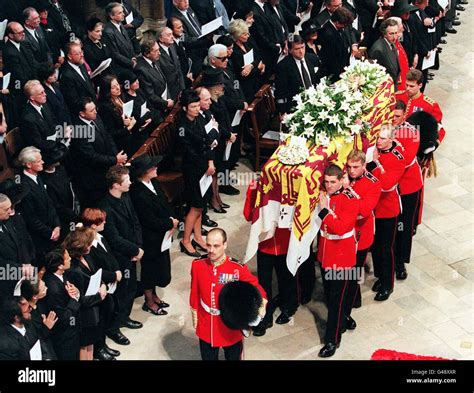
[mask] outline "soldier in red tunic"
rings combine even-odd
[[[257,288],[262,295],[263,301],[259,313],[263,319],[265,313],[266,297],[265,292],[258,282],[257,278],[251,274],[247,267],[227,256],[225,252],[227,245],[227,236],[224,230],[216,228],[208,232],[206,241],[209,254],[205,257],[193,261],[191,272],[191,283],[190,304],[193,320],[193,325],[196,329],[196,333],[199,338],[201,356],[203,360],[218,360],[219,347],[223,347],[226,360],[240,360],[243,346],[242,339],[242,331],[229,328],[221,321],[218,300],[220,291],[228,282],[241,281],[249,282]]]
[[[374,243],[372,249],[372,254],[374,265],[374,274],[378,279],[371,289],[376,293],[375,300],[380,301],[387,300],[393,291],[394,281],[395,259],[394,253],[397,219],[401,211],[401,203],[398,188],[398,184],[405,170],[405,159],[393,137],[392,125],[386,124],[381,127],[376,146],[377,148],[374,154],[374,160],[367,165],[367,169],[380,180],[382,187],[382,192],[378,203],[375,208],[375,234]]]
[[[362,279],[364,273],[363,269],[368,252],[374,240],[375,224],[374,210],[379,200],[381,193],[381,183],[376,177],[366,170],[366,157],[364,152],[359,150],[353,150],[348,155],[346,167],[348,178],[347,187],[355,194],[359,196],[359,210],[355,227],[356,238],[357,242],[356,269],[358,280]],[[361,305],[361,300],[360,287],[356,281],[352,281],[349,287],[347,307],[346,309],[347,323],[347,329],[351,330],[356,327],[355,321],[350,317],[352,308]]]
[[[417,160],[417,156],[420,145],[420,131],[415,127],[404,121],[406,105],[401,101],[397,101],[394,113],[393,124],[395,127],[395,137],[403,149],[403,155],[405,159],[405,170],[399,182],[399,188],[402,206],[402,211],[398,219],[395,250],[395,259],[396,279],[403,280],[407,278],[407,273],[405,265],[410,262],[412,243],[413,236],[416,230],[417,222],[417,214],[420,207],[421,197],[423,185],[423,178],[421,168]]]
[[[349,281],[356,279],[353,275],[353,268],[356,264],[356,240],[354,228],[359,210],[359,204],[357,196],[348,189],[343,188],[343,172],[337,165],[331,165],[325,170],[324,181],[325,192],[321,191],[319,201],[321,209],[318,216],[322,220],[319,239],[317,259],[321,264],[321,271],[328,312],[327,322],[323,348],[319,352],[319,357],[329,357],[333,355],[340,343],[341,335],[346,328],[345,302],[348,301],[347,296]]]
[[[425,95],[421,91],[423,80],[423,76],[422,72],[416,69],[413,69],[408,72],[406,76],[406,90],[400,90],[395,93],[396,99],[404,102],[406,106],[404,121],[413,113],[417,111],[424,111],[429,113],[435,117],[440,126],[439,135],[439,143],[441,143],[445,136],[445,130],[441,126],[443,114],[438,103],[431,98]]]

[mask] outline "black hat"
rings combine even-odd
[[[224,84],[224,77],[223,72],[221,69],[213,68],[210,67],[205,69],[202,73],[202,79],[200,83],[201,86],[206,87],[210,87],[222,84]]]
[[[394,5],[390,10],[391,15],[394,16],[400,16],[408,12],[412,12],[417,10],[419,9],[411,4],[409,4],[407,0],[396,0]]]
[[[247,282],[239,281],[227,283],[221,290],[218,299],[222,322],[231,329],[241,330],[242,329],[248,329],[250,325],[258,319],[258,311],[262,303],[262,296],[255,286]]]
[[[48,167],[54,164],[62,161],[66,154],[67,147],[61,143],[56,142],[51,140],[46,140],[42,145],[41,151],[41,155],[44,162],[44,167]]]
[[[154,156],[150,156],[146,153],[135,158],[131,163],[131,172],[133,179],[137,179],[147,172],[151,168],[155,167],[162,161],[163,157],[159,155]]]
[[[13,206],[18,203],[28,194],[28,188],[23,186],[21,183],[17,183],[12,179],[7,179],[0,183],[0,194],[6,195],[10,200]]]
[[[438,123],[434,116],[427,112],[423,111],[416,111],[407,118],[407,122],[414,126],[418,128],[420,133],[420,144],[418,154],[420,157],[433,151],[438,147]]]
[[[240,0],[236,6],[236,11],[233,16],[233,19],[240,19],[245,20],[249,14],[253,12],[252,9],[252,5],[253,1],[244,1]]]
[[[318,24],[317,25],[314,21],[308,20],[302,24],[302,29],[300,33],[301,37],[305,40],[306,40],[313,34],[319,31],[322,27]]]
[[[48,10],[51,6],[51,4],[46,0],[37,0],[34,4],[33,6],[36,10],[38,12],[45,11],[43,10]]]
[[[118,78],[120,83],[121,84],[123,85],[128,82],[129,84],[130,85],[134,83],[138,78],[138,77],[133,71],[124,69],[122,73],[121,71]]]

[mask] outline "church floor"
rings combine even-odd
[[[441,69],[427,87],[425,93],[439,102],[444,114],[443,124],[448,134],[436,154],[438,177],[427,179],[423,222],[414,239],[411,263],[408,267],[408,278],[404,281],[396,281],[394,292],[386,302],[374,302],[372,289],[373,275],[368,274],[362,288],[363,306],[353,312],[352,316],[357,322],[357,328],[343,335],[341,346],[331,360],[368,360],[374,351],[381,348],[424,355],[458,359],[474,359],[474,277],[473,236],[474,213],[473,194],[473,162],[472,128],[474,80],[474,45],[473,6],[469,4],[460,16],[463,25],[456,27],[458,34],[449,34],[441,58]],[[168,316],[155,316],[141,310],[143,300],[136,298],[132,318],[144,322],[144,328],[137,330],[121,329],[131,341],[131,345],[125,347],[109,342],[110,346],[121,351],[120,360],[200,360],[198,341],[193,331],[188,303],[191,258],[179,252],[176,238],[172,248],[172,282],[165,290],[159,290],[159,296],[171,305]],[[261,360],[316,360],[324,332],[327,311],[324,305],[321,282],[318,276],[313,301],[304,306],[300,306],[292,321],[286,325],[275,325],[262,337],[250,337],[244,341],[244,359]],[[245,252],[249,228],[242,215],[246,186],[242,184],[240,196],[223,196],[224,201],[232,205],[226,215],[210,214],[229,235],[228,254],[241,259]],[[247,161],[242,161],[237,169],[244,177],[252,175]],[[249,264],[251,270],[256,271],[255,257]]]

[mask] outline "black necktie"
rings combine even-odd
[[[303,59],[301,60],[300,60],[302,76],[303,76],[303,80],[305,89],[308,89],[312,85],[310,77],[306,69],[305,64]]]
[[[189,20],[193,28],[199,37],[200,34],[201,36],[201,29],[198,24],[194,19],[192,15],[188,10],[187,13],[186,11]]]

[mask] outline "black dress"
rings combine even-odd
[[[232,67],[234,74],[240,82],[247,102],[250,103],[253,101],[255,94],[260,87],[261,75],[260,71],[257,67],[262,59],[261,58],[257,48],[254,48],[250,42],[246,42],[244,46],[246,50],[245,53],[236,43],[231,57],[232,63]],[[249,74],[245,77],[241,75],[244,64],[244,54],[248,53],[253,49],[254,60],[252,64],[253,68]]]
[[[124,150],[126,154],[130,156],[131,142],[131,134],[129,130],[125,127],[122,116],[120,112],[114,105],[111,101],[103,100],[99,102],[98,112],[104,124],[107,131],[112,136],[119,151]]]
[[[144,289],[153,289],[157,286],[164,288],[171,282],[171,263],[169,249],[162,252],[161,247],[164,238],[167,232],[174,227],[171,218],[176,216],[165,195],[157,179],[152,179],[151,183],[156,193],[149,189],[145,184],[140,181],[135,182],[132,186],[130,192],[131,197],[142,228],[144,256],[141,261],[141,282]]]
[[[80,324],[81,328],[80,333],[80,346],[82,347],[94,344],[100,337],[99,320],[99,307],[102,301],[99,293],[89,296],[85,296],[91,276],[96,273],[96,269],[90,259],[86,260],[90,268],[89,270],[79,259],[73,258],[71,261],[71,267],[69,270],[69,274],[70,282],[77,287],[80,293],[80,297],[79,301],[81,305],[80,310]]]
[[[189,206],[197,208],[205,208],[207,199],[206,195],[210,192],[210,186],[204,196],[201,195],[200,187],[199,183],[202,177],[208,169],[208,160],[215,160],[215,155],[211,147],[212,142],[206,133],[203,122],[198,118],[191,121],[184,115],[181,119],[178,126],[179,134],[184,150],[182,168],[185,184],[185,193]]]
[[[86,37],[83,42],[84,59],[90,67],[92,71],[96,70],[99,65],[105,60],[112,57],[112,52],[110,48],[106,43],[100,42],[97,44],[93,42],[87,37]],[[94,84],[98,85],[103,77],[107,75],[115,73],[113,59],[112,62],[108,68],[94,78],[93,79]]]

